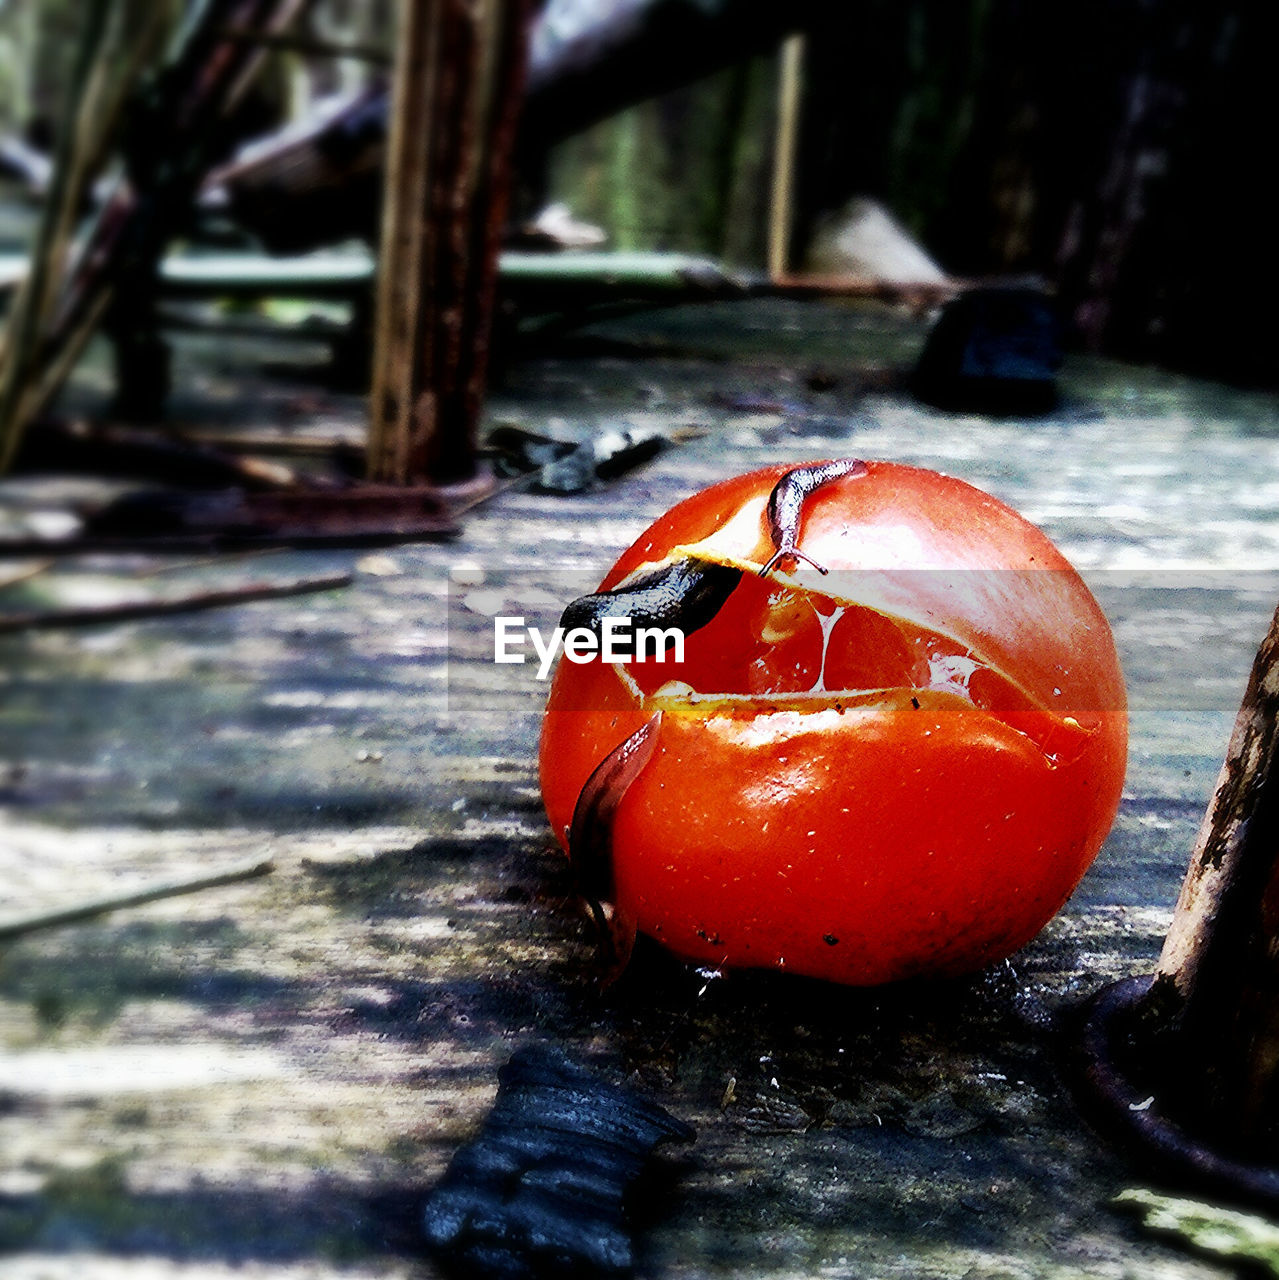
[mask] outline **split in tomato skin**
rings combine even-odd
[[[660,709],[657,750],[616,808],[612,836],[615,894],[639,928],[691,962],[728,967],[771,967],[858,985],[971,971],[1009,954],[1028,941],[1059,908],[1093,859],[1114,817],[1125,768],[1126,724],[1122,678],[1106,622],[1078,576],[1044,536],[1003,505],[961,482],[916,469],[871,462],[866,469],[808,497],[800,545],[834,570],[862,572],[873,605],[825,592],[830,582],[804,570],[761,579],[750,573],[709,626],[689,638],[686,670],[561,664],[548,704],[541,749],[543,793],[553,828],[563,843],[577,795],[596,764]],[[698,494],[657,521],[605,578],[606,589],[646,568],[689,553],[748,569],[770,558],[766,500],[784,469],[769,469]]]

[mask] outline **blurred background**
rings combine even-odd
[[[1097,351],[1244,383],[1273,385],[1269,314],[1276,278],[1268,199],[1261,186],[1268,161],[1264,7],[1250,2],[1207,7],[1178,0],[868,0],[790,5],[788,22],[804,31],[786,238],[789,266],[831,270],[830,245],[867,196],[879,202],[947,273],[964,278],[1034,274],[1058,290],[1069,341]],[[560,31],[640,10],[670,38],[645,50],[612,94],[586,77],[549,110],[531,109],[519,147],[514,212],[525,220],[554,203],[603,233],[610,248],[706,254],[740,267],[765,265],[779,98],[780,20],[762,4],[587,3],[553,0],[534,39],[534,54]],[[277,250],[297,251],[377,234],[376,152],[384,122],[395,16],[392,0],[317,0],[298,14],[293,45],[272,50],[223,145],[226,159],[250,140],[342,117],[350,154],[330,159],[334,173],[279,157],[274,171],[245,174],[228,207],[240,232]],[[0,152],[8,181],[0,238],[11,251],[22,244],[24,218],[12,208],[17,194],[38,198],[73,73],[84,0],[4,0],[0,5]],[[166,0],[144,8],[178,19],[182,3]],[[351,123],[353,103],[375,105]]]

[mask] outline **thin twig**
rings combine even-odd
[[[316,0],[277,0],[274,6],[261,15],[265,23],[259,27],[256,17],[245,23],[233,21],[227,25],[233,28],[247,26],[260,31],[268,38],[285,34],[290,26],[301,20],[314,4]],[[238,63],[238,73],[225,90],[221,105],[223,116],[228,115],[240,102],[255,80],[266,60],[269,50],[263,44]],[[257,9],[245,7],[248,12],[256,15]]]
[[[67,270],[75,224],[89,187],[103,166],[142,67],[157,48],[167,22],[162,11],[152,10],[139,30],[128,30],[124,7],[118,3],[102,15],[92,60],[69,114],[68,131],[60,141],[45,213],[50,225],[43,225],[32,260],[29,313],[20,313],[14,323],[19,339],[5,374],[5,409],[0,424],[0,472],[8,468],[22,435],[65,380],[106,307],[106,297],[68,307],[64,286],[76,269]],[[109,199],[98,213],[98,221],[110,217],[114,202]]]
[[[0,943],[10,942],[32,933],[90,919],[121,909],[188,894],[264,876],[275,869],[271,859],[259,859],[248,863],[241,863],[221,872],[159,883],[132,893],[112,895],[79,903],[74,906],[0,920]]]
[[[205,592],[177,598],[135,601],[112,605],[23,612],[0,617],[0,634],[10,634],[26,630],[82,627],[185,613],[344,588],[354,582],[354,574],[344,573],[283,583],[253,584],[225,590]]]
[[[40,575],[54,565],[55,561],[47,559],[11,571],[7,574],[0,574],[0,589],[6,589]]]
[[[164,576],[171,573],[214,567],[224,567],[230,563],[279,555],[279,551],[274,548],[265,547],[245,550],[226,552],[215,555],[176,561],[168,561],[142,566],[132,571],[131,576],[135,581]]]

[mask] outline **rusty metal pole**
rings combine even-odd
[[[392,121],[388,149],[367,462],[369,479],[394,484],[452,486],[478,482],[476,434],[483,401],[501,236],[509,194],[515,129],[523,88],[532,0],[401,0]]]

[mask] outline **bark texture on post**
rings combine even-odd
[[[476,477],[475,438],[486,376],[500,237],[509,195],[512,147],[522,91],[531,0],[406,0],[402,5],[384,211],[368,459],[369,478],[397,484],[463,483]]]
[[[1185,1109],[1208,1129],[1241,1148],[1273,1157],[1279,1132],[1279,915],[1279,617],[1277,611],[1255,661],[1214,796],[1201,828],[1157,970],[1150,1006],[1170,1014],[1175,1051],[1174,1069]]]

